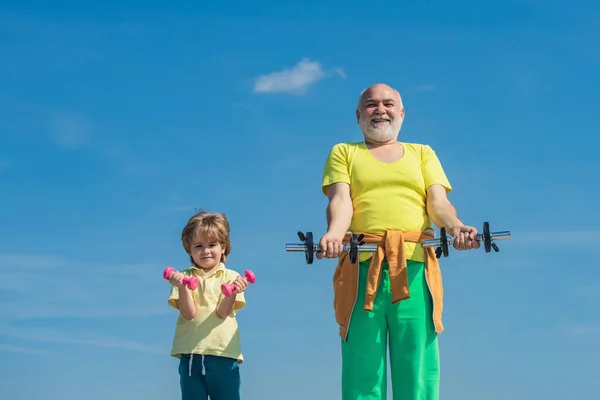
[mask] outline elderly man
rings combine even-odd
[[[476,229],[462,223],[447,196],[452,189],[438,158],[430,146],[398,141],[398,135],[404,119],[405,112],[399,92],[385,84],[375,84],[361,94],[356,111],[357,121],[364,135],[364,141],[337,144],[331,150],[325,164],[322,187],[329,200],[327,211],[328,230],[319,243],[323,251],[317,254],[318,259],[340,257],[334,276],[334,309],[342,340],[342,400],[387,400],[387,349],[389,344],[393,400],[437,400],[439,396],[439,358],[437,336],[443,329],[441,318],[443,290],[439,265],[433,248],[423,248],[419,243],[423,240],[433,238],[432,220],[438,227],[443,227],[456,238],[454,248],[461,250],[479,248]],[[342,248],[349,238],[348,231],[365,235],[365,242],[378,245],[376,253],[360,253],[359,262],[353,265]]]

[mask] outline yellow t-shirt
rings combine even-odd
[[[444,185],[448,194],[452,189],[439,160],[432,148],[426,145],[400,142],[404,149],[404,156],[394,163],[385,163],[375,158],[366,146],[365,142],[337,143],[330,152],[325,164],[322,183],[322,190],[326,195],[326,186],[339,182],[349,183],[354,211],[349,230],[358,233],[383,233],[388,230],[413,231],[422,231],[432,228],[432,223],[427,214],[426,205],[426,189],[433,184]],[[422,247],[415,243],[405,242],[405,258],[424,262],[424,253]],[[368,259],[373,253],[361,253],[360,260]]]
[[[199,277],[199,285],[192,293],[197,309],[194,319],[188,320],[180,314],[177,320],[171,355],[179,359],[181,354],[192,354],[214,355],[236,359],[239,363],[243,363],[238,326],[235,316],[237,312],[246,305],[244,292],[237,294],[233,315],[223,319],[216,314],[216,306],[223,296],[221,289],[221,284],[233,282],[239,274],[233,270],[227,269],[222,262],[217,268],[208,275],[203,270],[193,266],[181,272],[188,277],[195,276]],[[169,305],[178,309],[179,290],[173,285],[168,301]]]

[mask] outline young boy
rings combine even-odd
[[[179,371],[182,400],[240,400],[240,381],[239,364],[243,363],[236,313],[246,305],[244,293],[247,283],[237,272],[227,269],[224,264],[231,249],[229,223],[224,215],[220,213],[213,214],[202,211],[191,217],[181,233],[182,244],[189,256],[192,264],[189,269],[171,274],[169,280],[173,286],[167,304],[179,310],[171,355],[179,359]],[[236,288],[230,297],[225,297],[221,291],[221,284],[233,282]],[[196,276],[199,281],[198,287],[192,291],[184,284],[183,278]]]

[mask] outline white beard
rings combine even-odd
[[[362,131],[367,138],[375,142],[387,142],[397,138],[402,124],[402,120],[397,121],[393,119],[387,122],[379,123],[372,122],[373,119],[379,118],[374,116],[368,119],[364,118],[361,114],[359,121],[359,125]]]

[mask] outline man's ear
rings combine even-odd
[[[360,110],[359,112],[358,107],[355,112],[357,123],[359,123],[360,119]]]

